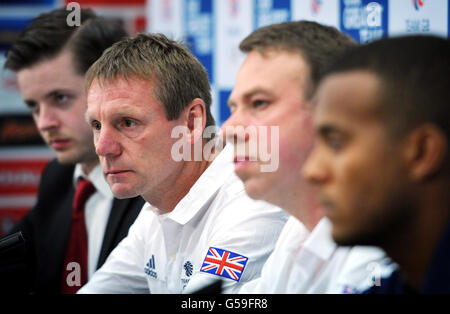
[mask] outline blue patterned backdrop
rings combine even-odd
[[[228,117],[229,113],[226,102],[233,86],[233,79],[243,59],[237,48],[240,40],[257,28],[268,24],[301,19],[312,20],[334,26],[353,37],[357,41],[364,43],[383,37],[411,33],[428,33],[448,37],[450,30],[448,19],[450,8],[448,0],[184,0],[150,0],[147,10],[152,17],[148,24],[148,30],[166,33],[172,37],[190,42],[192,50],[207,68],[214,91],[214,113],[220,125]],[[166,10],[164,15],[157,10]],[[168,9],[172,14],[167,14]]]

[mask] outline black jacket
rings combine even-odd
[[[30,293],[60,293],[63,262],[70,229],[72,214],[72,202],[75,190],[73,184],[73,178],[74,166],[61,165],[54,159],[48,164],[43,173],[40,184],[37,203],[33,208],[13,229],[11,233],[22,231],[26,241],[24,256],[10,259],[16,261],[12,263],[0,263],[0,291]],[[107,224],[97,267],[101,267],[110,253],[127,234],[129,228],[138,215],[144,203],[141,196],[129,199],[114,199],[113,204]]]

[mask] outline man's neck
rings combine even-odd
[[[317,192],[315,188],[311,186],[304,186],[301,190],[297,189],[286,189],[287,192],[283,194],[283,199],[277,204],[273,203],[278,206],[301,221],[306,228],[310,231],[312,231],[320,220],[324,217],[324,212],[317,202]]]
[[[166,182],[160,186],[164,187],[156,191],[152,191],[147,195],[143,195],[143,198],[149,203],[159,209],[161,213],[167,213],[172,211],[176,206],[189,192],[192,187],[213,161],[201,160],[203,161],[194,161],[186,162],[184,166],[180,171],[173,182]]]
[[[449,210],[444,206],[449,203],[441,202],[423,202],[429,206],[422,208],[422,209],[412,223],[398,231],[396,237],[386,243],[383,247],[388,255],[398,264],[402,273],[403,273],[407,283],[416,291],[420,291],[424,283],[425,277],[438,243],[449,221]]]

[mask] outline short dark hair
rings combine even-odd
[[[133,76],[153,81],[158,84],[155,90],[155,97],[164,106],[167,120],[177,119],[189,103],[196,98],[202,99],[206,107],[206,126],[211,126],[215,124],[210,108],[212,101],[208,76],[204,67],[186,47],[180,43],[169,39],[162,34],[139,34],[135,37],[125,39],[111,46],[92,66],[86,74],[86,88],[88,89],[95,79],[112,83],[118,77],[128,78]]]
[[[367,71],[374,74],[380,80],[380,89],[377,93],[377,103],[380,107],[381,113],[392,125],[392,129],[397,135],[401,135],[423,122],[430,122],[441,128],[450,140],[450,41],[441,37],[417,35],[383,39],[354,49],[341,56],[338,60],[325,71],[325,76],[342,72],[357,71]]]
[[[334,27],[322,25],[318,23],[310,21],[293,21],[269,25],[258,29],[251,34],[242,41],[239,47],[242,52],[248,53],[254,50],[264,53],[266,50],[273,49],[299,53],[305,60],[309,66],[310,74],[308,80],[308,86],[305,93],[305,97],[310,98],[314,93],[324,68],[336,57],[348,48],[356,46],[356,42],[347,35],[342,33]]]
[[[100,57],[104,50],[114,43],[127,36],[126,31],[118,23],[96,16],[94,12],[88,9],[80,9],[80,26],[69,26],[66,19],[71,12],[63,8],[51,11],[40,15],[24,30],[6,53],[6,61],[4,67],[16,72],[34,65],[44,60],[51,59],[67,48],[73,55],[76,72],[83,76],[91,64]]]

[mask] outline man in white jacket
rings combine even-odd
[[[263,265],[273,248],[287,217],[280,209],[267,203],[250,199],[245,193],[243,185],[233,172],[232,147],[226,147],[221,153],[209,144],[207,132],[215,124],[210,111],[211,98],[208,77],[204,68],[186,47],[161,35],[141,35],[126,39],[111,47],[88,71],[86,80],[88,100],[87,120],[94,132],[94,142],[106,180],[117,197],[124,198],[141,195],[147,202],[126,237],[112,253],[104,265],[80,292],[88,293],[180,293],[191,286],[223,278],[225,289],[236,290],[244,283],[259,277]]]

